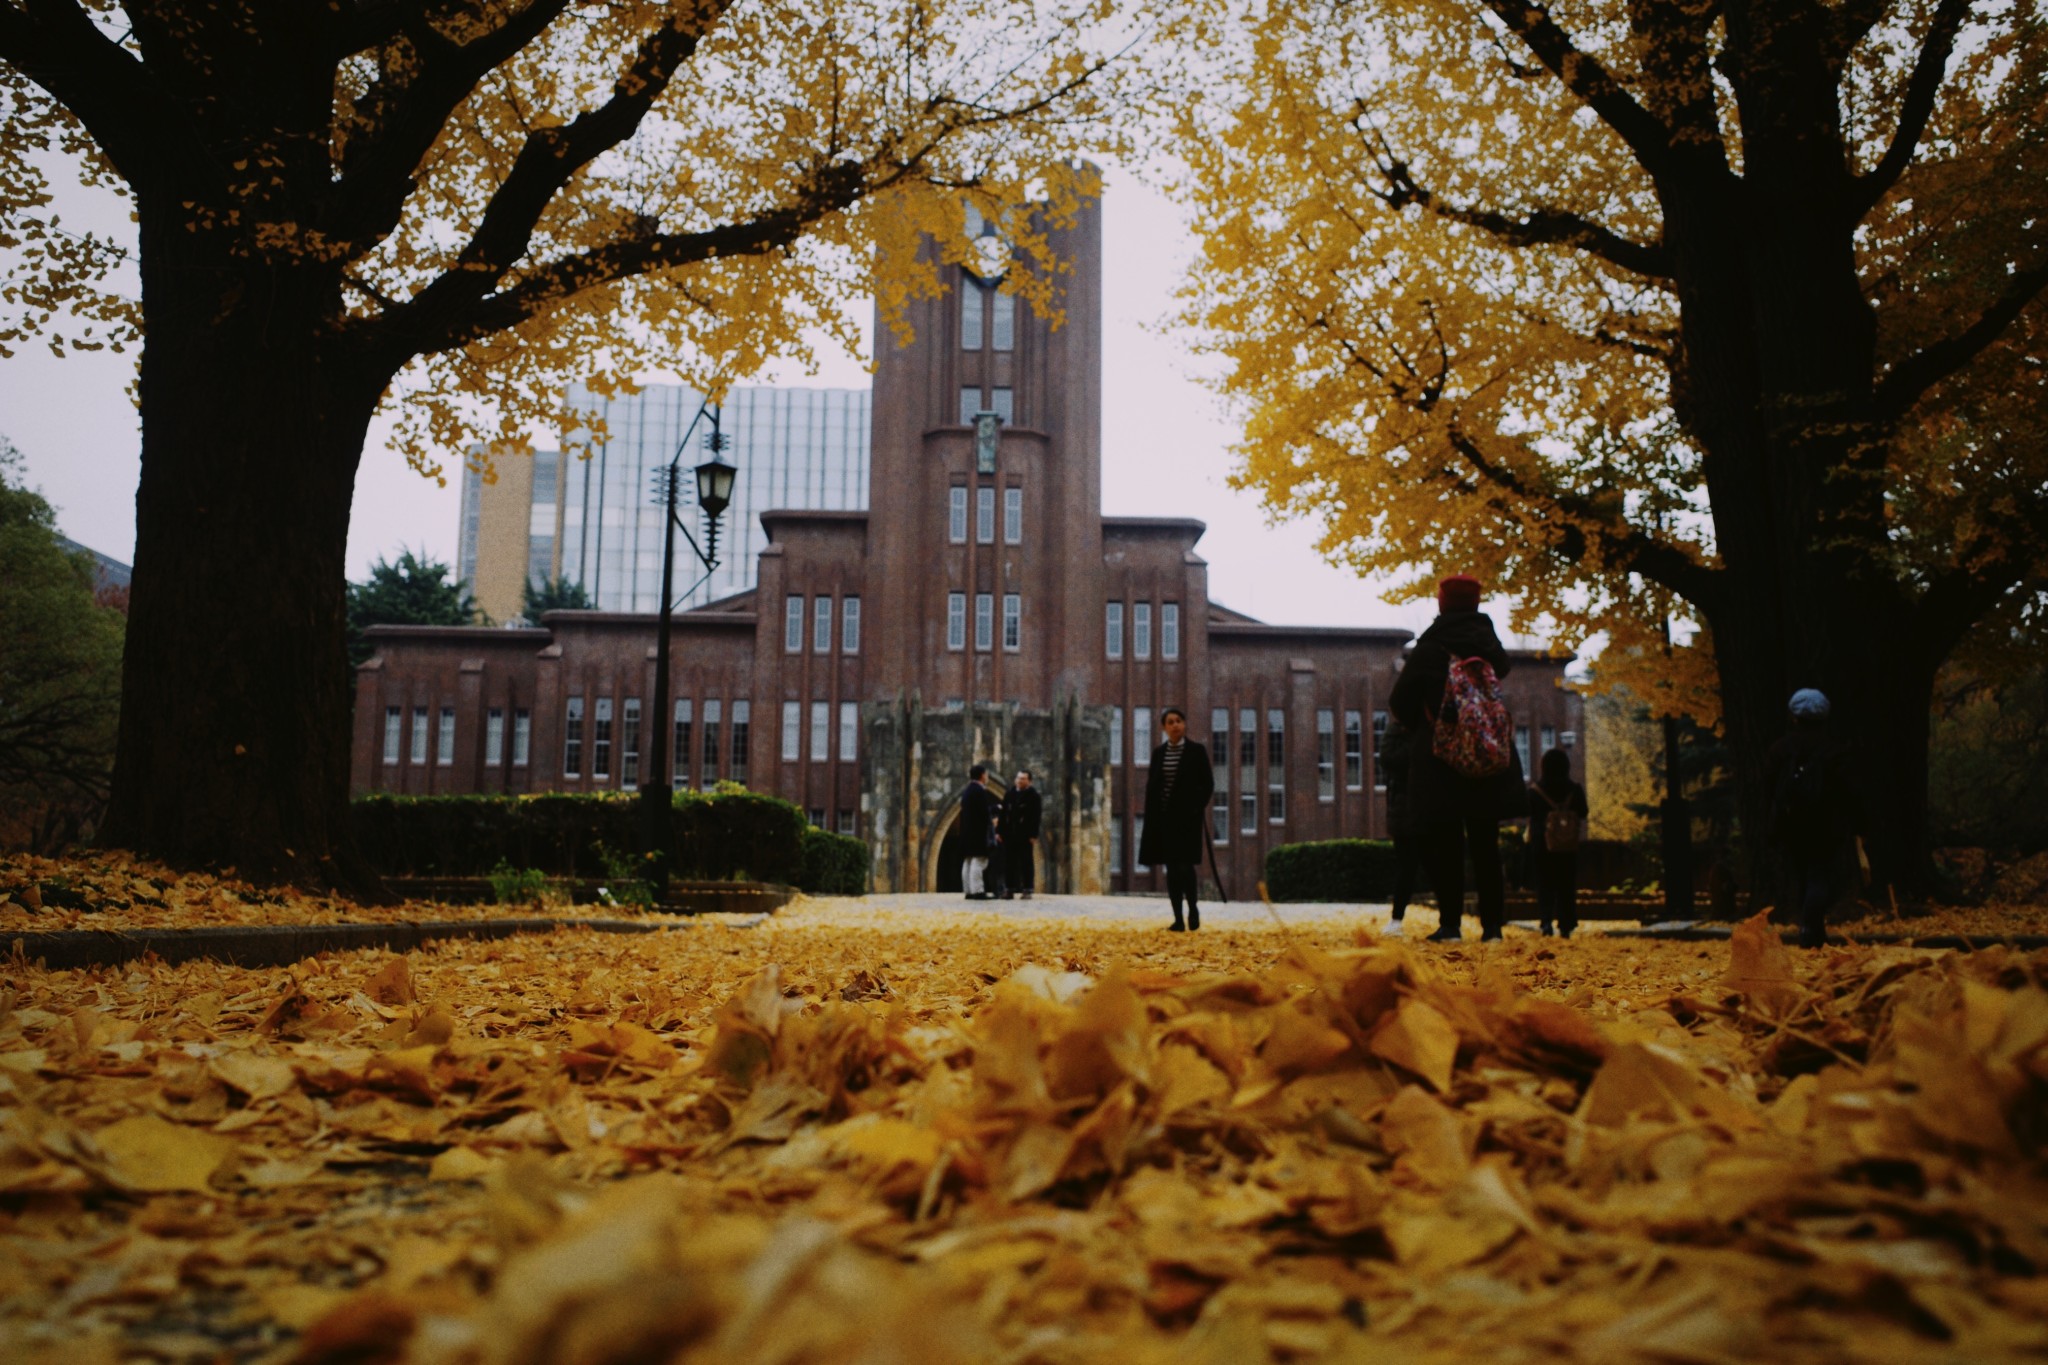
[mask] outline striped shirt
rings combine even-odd
[[[1162,796],[1170,798],[1173,790],[1185,745],[1185,740],[1179,743],[1169,742],[1163,745],[1158,765],[1161,769],[1162,785]]]

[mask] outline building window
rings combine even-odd
[[[1267,711],[1267,817],[1270,823],[1284,823],[1286,816],[1285,783],[1285,712],[1277,707]]]
[[[1151,604],[1147,602],[1138,602],[1133,604],[1132,612],[1133,656],[1139,660],[1151,658]]]
[[[1541,753],[1546,753],[1557,747],[1557,733],[1554,726],[1543,726],[1540,731],[1541,739]]]
[[[700,785],[707,788],[714,786],[719,779],[722,718],[722,705],[719,700],[707,699],[703,709],[703,763],[699,778]]]
[[[516,708],[513,717],[512,744],[512,766],[524,768],[530,764],[531,714],[527,708]]]
[[[596,698],[594,705],[592,747],[592,777],[601,781],[609,775],[612,741],[613,706],[612,698]]]
[[[749,782],[750,752],[750,701],[738,698],[732,705],[729,777],[731,781],[744,785]]]
[[[1021,650],[1021,595],[1012,593],[1003,596],[1002,638],[1004,651],[1015,652]]]
[[[1516,726],[1514,733],[1514,744],[1523,773],[1526,777],[1530,772],[1530,732],[1527,726]]]
[[[1124,870],[1124,853],[1123,822],[1121,816],[1113,815],[1110,824],[1110,869],[1112,876],[1122,874]]]
[[[842,835],[853,836],[857,834],[856,819],[856,811],[849,807],[842,807],[838,809],[837,820],[837,832]]]
[[[847,655],[858,655],[860,647],[860,597],[849,596],[842,599],[841,626],[841,651]]]
[[[823,829],[825,825],[825,813],[824,808],[810,808],[808,817],[810,825],[814,828]]]
[[[784,762],[793,762],[800,758],[801,703],[794,701],[784,701],[782,709],[781,744],[781,757]]]
[[[1257,712],[1252,708],[1241,708],[1238,715],[1238,786],[1240,806],[1240,832],[1249,835],[1257,832]]]
[[[1362,718],[1360,711],[1346,710],[1344,720],[1344,742],[1345,784],[1347,790],[1361,790],[1363,781]]]
[[[964,350],[980,351],[983,347],[985,305],[987,298],[984,288],[969,274],[963,270],[961,278],[961,324],[962,346]]]
[[[965,543],[967,538],[968,490],[964,485],[955,485],[949,489],[949,541],[956,544]]]
[[[1112,712],[1112,725],[1109,746],[1109,761],[1112,766],[1120,766],[1123,761],[1124,710],[1120,707],[1113,707]]]
[[[689,699],[677,699],[674,704],[672,760],[672,787],[677,790],[687,789],[692,785],[693,737],[693,701]]]
[[[1022,487],[1009,487],[1004,490],[1004,540],[1006,544],[1022,544]]]
[[[790,595],[786,598],[785,621],[785,652],[792,654],[800,653],[803,645],[804,619],[804,598],[800,595]]]
[[[1109,602],[1106,607],[1105,628],[1106,654],[1109,659],[1118,660],[1123,657],[1124,643],[1124,605],[1120,602]]]
[[[387,766],[397,766],[400,760],[402,733],[402,708],[395,706],[387,706],[385,713],[385,723],[383,747],[383,763]]]
[[[1318,799],[1325,802],[1334,801],[1336,796],[1336,743],[1334,710],[1319,709],[1316,714],[1318,749]]]
[[[1214,758],[1213,772],[1214,784],[1212,819],[1212,839],[1218,843],[1227,843],[1229,819],[1229,763],[1230,751],[1229,712],[1227,708],[1213,708],[1212,713],[1212,733],[1210,750]]]
[[[813,762],[827,761],[831,753],[829,729],[831,711],[829,701],[815,701],[810,704],[810,755]]]
[[[948,596],[946,643],[949,650],[959,651],[965,649],[966,625],[966,595],[962,592],[950,592]]]
[[[1576,731],[1562,731],[1559,737],[1559,743],[1561,747],[1567,750],[1575,749],[1577,737]]]
[[[498,767],[503,765],[505,729],[503,708],[488,708],[486,717],[485,762],[486,767]]]
[[[828,654],[831,650],[833,616],[833,599],[829,596],[820,596],[813,599],[813,634],[812,647],[815,653]]]
[[[428,732],[428,710],[424,707],[415,707],[412,713],[412,725],[410,755],[410,762],[414,765],[424,765],[427,760]]]
[[[455,710],[451,707],[442,707],[439,713],[439,723],[437,733],[437,766],[448,766],[453,764],[455,755]]]
[[[1004,425],[1011,425],[1014,420],[1013,389],[1007,387],[996,387],[991,390],[991,399],[990,410],[996,414]]]
[[[998,289],[990,292],[989,300],[992,316],[992,349],[999,352],[1006,352],[1014,349],[1016,300],[1014,295]]]
[[[975,649],[980,652],[990,651],[993,647],[993,593],[977,593],[975,599]]]
[[[1375,710],[1372,714],[1372,746],[1374,774],[1374,789],[1384,791],[1387,787],[1387,782],[1381,759],[1389,720],[1388,713],[1383,710]]]
[[[1153,746],[1152,731],[1152,712],[1150,707],[1135,708],[1133,715],[1134,723],[1134,761],[1137,766],[1149,766]]]
[[[583,738],[584,699],[579,696],[571,696],[566,700],[563,772],[565,777],[574,778],[580,776]]]
[[[622,704],[622,786],[628,790],[636,790],[639,782],[641,705],[639,698],[626,698]]]
[[[980,387],[965,387],[961,390],[959,420],[961,425],[972,427],[978,414],[982,409],[982,397]]]
[[[1136,872],[1142,874],[1149,873],[1151,867],[1141,861],[1145,823],[1145,816],[1140,813],[1133,816],[1133,859]]]
[[[857,759],[857,739],[859,723],[859,709],[857,701],[842,701],[839,708],[839,758],[843,761],[853,761]]]
[[[995,488],[988,486],[981,486],[976,489],[976,541],[982,544],[993,544],[995,539]]]
[[[1169,602],[1161,604],[1160,642],[1162,659],[1177,660],[1180,655],[1179,607],[1177,603]]]

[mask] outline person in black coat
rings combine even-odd
[[[1483,778],[1466,778],[1434,755],[1432,740],[1452,662],[1477,657],[1487,661],[1497,678],[1505,678],[1510,664],[1489,617],[1480,611],[1481,585],[1468,575],[1453,575],[1439,582],[1439,616],[1418,639],[1390,695],[1389,710],[1415,733],[1411,751],[1409,808],[1442,918],[1433,940],[1450,941],[1460,939],[1464,897],[1464,867],[1468,854],[1473,867],[1483,939],[1500,939],[1505,917],[1505,888],[1499,849],[1498,823],[1521,815],[1526,793],[1519,760],[1510,747],[1510,765],[1503,773]]]
[[[1780,855],[1794,904],[1799,908],[1799,944],[1804,947],[1824,946],[1826,913],[1849,891],[1860,812],[1846,750],[1828,731],[1830,699],[1814,688],[1796,690],[1788,704],[1789,731],[1766,754],[1766,782],[1771,801],[1768,836]]]
[[[1589,812],[1585,790],[1571,778],[1570,757],[1563,749],[1553,748],[1542,755],[1539,780],[1528,790],[1527,858],[1536,893],[1542,934],[1550,936],[1554,928],[1566,938],[1576,930],[1576,871],[1577,831]],[[1552,823],[1562,824],[1569,820],[1573,836],[1568,849],[1552,847],[1550,836]]]
[[[1029,771],[1019,771],[1003,808],[1003,847],[1007,870],[1007,891],[1023,899],[1031,899],[1035,886],[1035,843],[1040,831],[1042,800]]]
[[[977,763],[970,768],[970,780],[961,797],[960,822],[963,858],[962,880],[967,900],[983,900],[989,898],[985,880],[988,863],[995,844],[993,833],[996,804],[994,796],[985,784],[985,765]]]
[[[1213,769],[1206,748],[1198,742],[1186,739],[1186,716],[1178,707],[1165,710],[1160,721],[1166,740],[1153,750],[1147,782],[1139,863],[1166,867],[1168,893],[1173,912],[1172,932],[1199,928],[1198,869],[1207,843],[1209,808],[1214,789]]]

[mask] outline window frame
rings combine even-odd
[[[988,309],[985,289],[972,273],[963,268],[961,272],[961,298],[960,317],[962,350],[976,352],[983,351]]]
[[[584,733],[585,698],[579,694],[565,698],[563,778],[568,779],[580,779]]]
[[[692,746],[695,732],[694,726],[695,720],[693,698],[681,697],[674,700],[671,735],[672,755],[671,782],[672,790],[688,790],[692,785],[695,756]]]
[[[613,697],[602,696],[594,699],[592,710],[591,756],[592,760],[591,778],[598,781],[608,780],[611,775],[610,766],[614,712]]]
[[[503,707],[486,708],[484,765],[489,768],[502,767],[504,758],[505,724],[505,712]]]
[[[396,705],[387,705],[385,709],[385,725],[382,754],[383,767],[400,767],[404,746],[404,707]]]
[[[840,650],[844,656],[857,656],[860,650],[861,618],[860,596],[856,594],[841,597]]]
[[[1150,768],[1150,759],[1154,745],[1152,719],[1152,707],[1133,708],[1133,757],[1134,767]]]
[[[530,708],[519,707],[513,709],[512,726],[511,767],[525,768],[530,766],[531,753],[532,717]]]
[[[1002,615],[1001,636],[1003,652],[1016,653],[1021,651],[1021,593],[1004,593],[1002,600]]]
[[[621,737],[621,787],[626,790],[638,790],[640,776],[641,700],[637,697],[629,697],[622,700],[620,723]]]
[[[831,706],[829,701],[813,700],[809,707],[810,743],[810,759],[814,764],[828,761],[832,752],[830,732]]]
[[[780,760],[783,764],[801,761],[802,702],[787,699],[782,702]]]
[[[1160,637],[1161,659],[1166,660],[1179,660],[1180,654],[1179,603],[1170,601],[1160,604]]]
[[[994,593],[977,592],[974,596],[974,648],[977,653],[993,652],[994,647]]]
[[[805,597],[801,594],[787,594],[785,608],[785,627],[784,652],[791,655],[802,654],[805,632]]]
[[[946,647],[950,653],[965,651],[967,636],[967,594],[962,591],[954,590],[948,593],[946,629]]]
[[[975,542],[981,545],[994,545],[996,535],[996,489],[991,484],[980,484],[976,486],[975,508]]]
[[[1106,658],[1113,661],[1121,661],[1124,657],[1125,642],[1124,637],[1125,614],[1123,601],[1108,601],[1105,610],[1105,644]]]
[[[1319,802],[1330,803],[1336,801],[1337,787],[1336,758],[1336,714],[1333,708],[1318,708],[1316,712],[1317,736],[1317,790]]]
[[[1018,545],[1022,544],[1022,515],[1023,491],[1021,486],[1011,485],[1003,489],[1003,539],[1005,544]]]
[[[969,525],[968,488],[963,482],[949,486],[948,523],[948,542],[952,544],[967,544]]]
[[[840,761],[850,762],[858,760],[859,702],[842,700],[838,707],[839,734],[838,755]]]
[[[1139,660],[1149,660],[1152,656],[1152,603],[1148,600],[1133,602],[1131,614],[1132,632],[1132,658]]]
[[[727,766],[729,780],[745,785],[750,781],[751,710],[749,698],[733,699],[728,725]]]

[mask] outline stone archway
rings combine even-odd
[[[956,795],[926,828],[920,845],[924,852],[919,878],[920,889],[941,893],[960,892],[964,889],[961,873],[962,854],[960,850],[959,819],[962,801]]]

